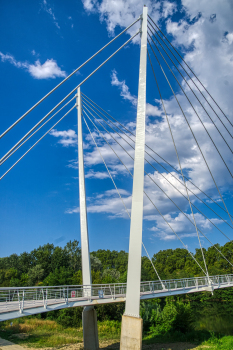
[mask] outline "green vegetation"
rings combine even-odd
[[[233,349],[233,288],[227,288],[214,291],[214,295],[208,292],[189,294],[179,297],[149,300],[141,303],[141,314],[144,326],[144,343],[165,342],[189,342],[197,345],[199,349],[206,347],[210,349]],[[81,261],[81,253],[78,241],[69,241],[64,248],[56,247],[52,244],[47,244],[36,249],[29,253],[25,252],[19,255],[14,254],[8,257],[0,258],[0,287],[14,286],[82,284]],[[8,322],[0,322],[0,336],[16,343],[29,345],[33,347],[58,347],[65,344],[73,344],[82,341],[82,308],[70,308],[42,314],[34,317],[13,320],[13,326]],[[91,253],[91,262],[93,283],[103,283],[126,282],[128,254],[124,251],[99,250]],[[169,279],[186,277],[201,276],[202,272],[185,249],[168,249],[154,254],[152,260],[162,279]],[[101,305],[96,306],[100,339],[111,339],[119,342],[121,319],[124,310],[124,303]],[[220,274],[233,273],[232,268],[212,246],[205,253],[209,274]],[[148,258],[142,256],[142,280],[157,280],[154,271]],[[217,248],[233,263],[233,243],[231,242]],[[195,253],[195,257],[203,267],[201,253],[198,248]]]

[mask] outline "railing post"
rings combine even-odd
[[[20,297],[19,290],[17,290],[18,299],[19,307],[19,311],[21,314],[21,306]]]
[[[23,313],[24,307],[24,302],[25,294],[25,290],[23,290],[22,303],[21,309],[21,313]]]

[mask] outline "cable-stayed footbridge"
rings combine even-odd
[[[94,305],[117,302],[127,302],[122,322],[121,349],[141,349],[142,323],[139,314],[140,300],[145,299],[205,291],[212,292],[216,289],[233,286],[233,275],[210,276],[202,244],[202,239],[206,240],[225,261],[227,265],[233,267],[232,263],[208,237],[196,220],[197,213],[203,216],[209,225],[231,242],[227,232],[233,228],[232,216],[227,207],[220,187],[191,122],[190,117],[184,109],[166,71],[170,72],[187,103],[191,112],[198,120],[199,125],[204,131],[209,143],[216,153],[228,173],[232,177],[230,165],[208,129],[208,124],[216,132],[227,151],[232,153],[230,141],[232,124],[229,118],[224,112],[177,50],[147,13],[147,7],[144,7],[142,15],[67,77],[0,135],[1,139],[56,90],[96,56],[128,30],[140,23],[140,29],[77,85],[17,142],[0,160],[1,166],[40,130],[61,112],[64,114],[5,172],[1,175],[0,181],[62,120],[76,108],[78,112],[78,146],[80,223],[82,262],[82,286],[56,286],[10,287],[0,288],[0,321],[64,308],[80,306],[84,307],[83,317],[84,343],[85,349],[98,349],[97,323]],[[105,284],[97,285],[92,283],[87,218],[82,126],[89,132],[91,141],[97,150],[128,217],[131,223],[129,249],[127,283]],[[80,91],[83,84],[115,55],[140,34],[141,41],[136,128],[136,133],[107,112],[88,96]],[[142,241],[143,207],[145,200],[149,203],[179,241],[198,267],[202,276],[173,280],[162,280]],[[167,84],[178,107],[203,162],[218,193],[219,202],[206,193],[191,180],[183,168],[170,116],[166,107],[166,102],[163,97],[157,70]],[[146,142],[146,90],[147,74],[152,77],[160,98],[160,103],[168,128],[176,156],[176,165],[170,163]],[[190,251],[154,199],[143,185],[146,176],[161,193],[185,218],[194,228],[200,248],[201,259],[197,259]],[[112,154],[133,179],[132,204],[131,210],[128,209],[111,171],[98,144],[100,139],[111,150]],[[188,203],[190,213],[185,212],[150,173],[144,165],[152,168],[172,189]],[[156,280],[141,282],[141,262],[142,246],[145,251],[154,269]],[[115,143],[134,163],[134,172],[127,166],[114,147]],[[217,219],[212,219],[200,209],[200,204],[205,206]],[[225,227],[220,229],[218,223],[222,223]],[[149,63],[147,72],[147,58]]]

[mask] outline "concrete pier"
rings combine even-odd
[[[142,348],[142,337],[143,325],[143,321],[141,318],[124,315],[122,317],[121,333],[120,350],[141,350]]]
[[[97,317],[96,312],[93,306],[88,306],[84,308],[82,316],[83,331],[84,349],[87,350],[98,350],[99,348],[98,332],[97,323]]]

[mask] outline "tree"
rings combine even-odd
[[[69,260],[69,264],[70,268],[76,272],[77,271],[81,269],[81,250],[79,246],[79,242],[76,240],[72,241],[69,241],[64,248],[65,252],[68,254]]]
[[[102,269],[102,264],[100,260],[100,259],[95,256],[92,255],[94,254],[90,254],[91,268],[91,270],[97,271],[101,271]]]
[[[36,284],[43,279],[44,274],[44,270],[40,264],[39,264],[29,269],[28,274],[28,283],[31,287],[32,286]]]

